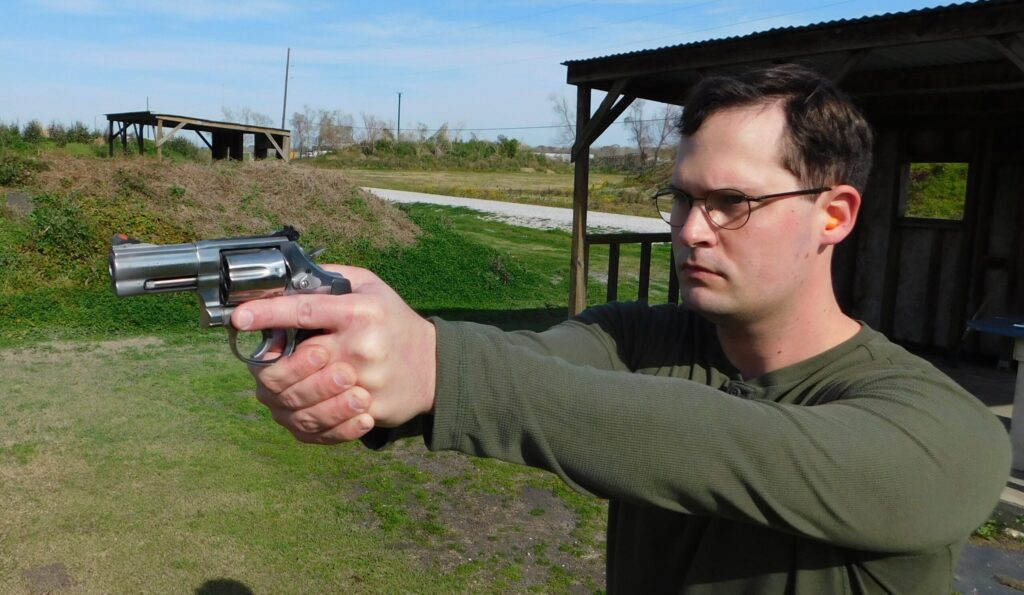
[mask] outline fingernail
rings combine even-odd
[[[360,431],[367,431],[373,428],[373,421],[371,417],[367,416],[361,416],[357,419],[356,424]]]
[[[362,400],[351,394],[348,398],[349,405],[352,411],[359,413],[363,412],[366,408]]]
[[[323,350],[318,349],[314,349],[310,351],[308,356],[308,360],[314,367],[319,368],[323,367],[327,361],[327,357]]]
[[[246,330],[253,324],[253,314],[247,310],[241,310],[235,317],[235,326],[240,330]]]
[[[346,389],[350,387],[351,383],[346,375],[341,373],[335,373],[333,376],[333,380],[338,387],[342,389]]]

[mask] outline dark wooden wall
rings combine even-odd
[[[968,318],[1024,313],[1024,124],[999,122],[913,122],[897,121],[875,122],[877,133],[874,168],[867,186],[856,232],[837,249],[834,269],[837,292],[846,311],[882,331],[896,341],[919,349],[1006,358],[1010,343],[999,338],[964,332]],[[909,167],[911,162],[966,162],[970,164],[964,220],[958,221],[907,218],[903,216]]]

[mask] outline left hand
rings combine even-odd
[[[352,293],[343,295],[302,294],[248,302],[238,307],[232,315],[232,324],[240,330],[250,331],[271,328],[321,329],[325,332],[299,344],[292,355],[266,367],[251,366],[250,371],[258,381],[257,398],[270,409],[275,420],[302,442],[335,443],[358,439],[375,426],[395,427],[433,409],[436,362],[436,336],[434,326],[414,312],[394,290],[369,271],[355,267],[327,265],[323,269],[341,273],[352,282]]]

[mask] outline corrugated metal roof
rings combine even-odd
[[[820,22],[814,24],[776,28],[748,34],[660,47],[563,62],[566,66],[626,56],[635,56],[669,50],[731,42],[769,37],[785,33],[804,32],[837,27],[847,25],[858,25],[883,22],[913,16],[944,13],[973,8],[984,5],[994,5],[1012,3],[1013,0],[979,0],[974,2],[955,3],[941,6],[848,19]],[[947,54],[947,58],[960,59]]]

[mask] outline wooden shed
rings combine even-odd
[[[589,148],[635,98],[682,105],[690,88],[703,77],[788,62],[804,64],[832,78],[858,101],[877,132],[874,165],[856,232],[837,249],[835,261],[836,290],[844,310],[900,342],[918,348],[941,351],[961,349],[974,354],[1005,355],[1009,344],[997,338],[972,336],[963,344],[966,321],[977,315],[1024,314],[1024,0],[993,0],[803,26],[565,63],[568,83],[577,87],[577,140],[572,152],[576,167],[570,313],[585,307],[588,235],[586,229]],[[921,218],[906,213],[906,199],[911,163],[967,163],[967,183],[962,218],[947,219]],[[592,91],[605,91],[604,101],[592,112]]]
[[[147,111],[106,114],[108,125],[107,138],[110,156],[113,156],[115,139],[120,139],[123,151],[128,152],[128,129],[132,126],[140,155],[144,152],[144,131],[146,126],[152,127],[158,158],[162,156],[162,146],[181,130],[192,131],[210,148],[213,160],[228,159],[243,160],[244,135],[253,135],[254,159],[266,159],[272,150],[278,159],[288,160],[290,149],[290,130],[276,128],[216,121],[192,117],[167,114],[155,114]],[[209,140],[203,133],[210,135]]]

